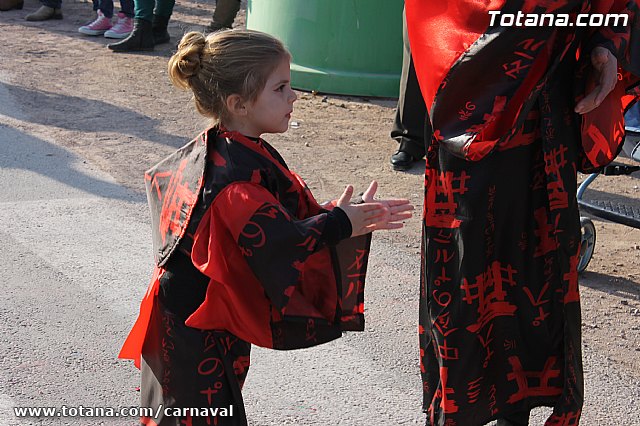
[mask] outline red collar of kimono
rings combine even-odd
[[[274,164],[284,175],[289,177],[299,194],[304,194],[304,187],[297,176],[288,169],[267,150],[264,145],[265,141],[260,137],[257,141],[253,140],[239,132],[227,130],[223,125],[218,125],[217,132],[218,136],[229,139],[244,146],[249,149],[266,158]]]

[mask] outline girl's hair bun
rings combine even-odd
[[[201,68],[202,54],[206,45],[206,38],[204,34],[197,32],[189,32],[182,38],[177,51],[172,57],[169,62],[168,70],[171,81],[177,86],[183,89],[191,88],[190,81],[192,77],[197,76]]]

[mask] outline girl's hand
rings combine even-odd
[[[412,217],[412,211],[415,208],[410,203],[408,199],[394,199],[374,200],[374,198],[378,185],[375,180],[371,182],[369,187],[364,193],[362,198],[365,203],[377,203],[381,204],[386,208],[387,214],[380,220],[370,226],[370,230],[391,229],[397,229],[402,228],[404,224],[400,221],[406,220]]]
[[[337,203],[337,207],[343,209],[349,218],[352,224],[352,236],[362,235],[377,230],[402,228],[404,224],[400,221],[408,219],[412,216],[411,211],[415,208],[405,199],[373,200],[377,189],[377,182],[373,181],[363,195],[363,204],[350,205],[350,201],[353,194],[353,187],[349,184]]]
[[[598,85],[577,104],[574,110],[576,113],[583,114],[587,113],[597,108],[614,88],[617,83],[617,67],[618,69],[617,59],[609,50],[601,46],[596,46],[591,53],[591,61],[593,66],[598,73]]]
[[[387,214],[386,209],[381,203],[376,203],[350,204],[353,193],[353,186],[348,184],[345,190],[338,200],[336,206],[342,209],[348,217],[352,226],[352,237],[362,235],[370,232],[374,229],[369,229],[372,225],[376,224],[379,220]]]

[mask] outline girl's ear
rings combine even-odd
[[[233,95],[228,96],[225,101],[227,109],[231,114],[243,116],[247,114],[247,109],[244,101],[240,95],[236,94],[231,94]]]

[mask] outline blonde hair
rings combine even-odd
[[[175,54],[169,59],[168,72],[172,83],[179,88],[192,91],[198,112],[207,117],[211,117],[218,123],[225,118],[227,113],[226,100],[229,95],[236,94],[246,101],[254,101],[264,87],[269,76],[284,58],[290,58],[290,54],[280,41],[273,37],[264,33],[248,30],[226,30],[207,35],[197,32],[190,32],[184,35]]]

